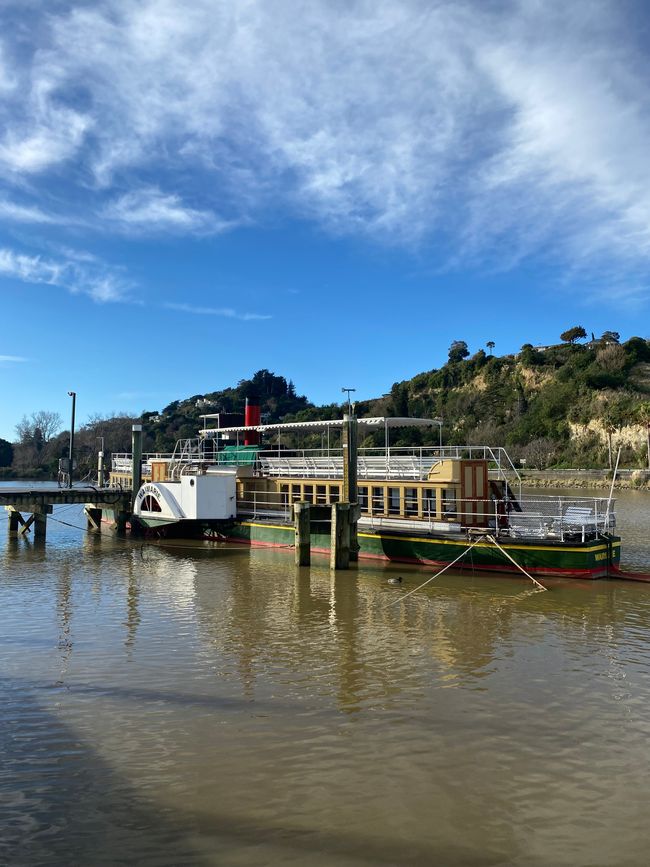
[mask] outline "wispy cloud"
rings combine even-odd
[[[58,260],[20,252],[7,248],[0,248],[0,275],[33,284],[46,284],[64,288],[75,294],[85,294],[98,302],[124,301],[129,286],[123,278],[108,266],[83,264],[71,258]]]
[[[41,224],[51,224],[57,222],[57,220],[36,206],[24,205],[5,199],[0,199],[0,221],[6,220],[11,222]]]
[[[146,188],[127,193],[108,203],[103,209],[101,216],[120,225],[126,229],[147,232],[166,232],[208,234],[218,233],[234,227],[235,223],[220,218],[212,211],[192,208],[184,204],[179,196],[163,193],[159,188]]]
[[[24,363],[28,361],[28,359],[24,357],[9,355],[0,355],[0,364],[19,363]]]
[[[56,4],[14,55],[6,42],[0,52],[0,171],[8,182],[27,178],[34,184],[55,171],[71,185],[70,212],[79,207],[79,189],[85,190],[84,208],[109,230],[218,234],[270,209],[316,221],[332,232],[361,235],[422,250],[443,250],[447,261],[489,263],[512,268],[530,256],[593,272],[615,259],[620,273],[650,267],[650,193],[647,181],[647,142],[650,138],[649,62],[626,5],[615,1],[511,0],[490,4],[475,0],[382,0],[336,4],[320,0],[302,6],[299,16],[291,3],[214,4],[213,0],[141,0],[103,0],[93,4]],[[38,200],[13,212],[13,219],[38,222]]]
[[[196,306],[180,303],[173,303],[169,302],[162,305],[167,309],[185,313],[203,316],[215,316],[222,317],[244,321],[257,321],[268,320],[273,317],[267,314],[249,313],[241,313],[231,308],[219,308]]]

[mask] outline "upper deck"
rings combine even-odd
[[[142,457],[142,479],[152,479],[155,465],[164,465],[166,477],[173,478],[180,475],[186,467],[238,466],[246,470],[248,475],[272,478],[302,478],[343,479],[343,450],[339,448],[306,449],[272,448],[254,450],[237,448],[215,451],[212,443],[199,439],[181,441],[175,453],[145,453]],[[453,481],[457,478],[461,461],[485,461],[490,478],[501,479],[520,484],[521,478],[505,449],[486,446],[421,446],[416,447],[358,448],[357,470],[359,479],[431,481]],[[112,455],[112,475],[131,477],[132,456],[127,452]]]

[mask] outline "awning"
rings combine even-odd
[[[200,433],[236,433],[257,432],[262,433],[285,432],[310,432],[317,433],[341,429],[345,423],[345,419],[334,419],[330,420],[302,421],[251,426],[243,426],[216,428],[203,427]],[[403,427],[422,427],[442,426],[443,421],[439,418],[381,417],[357,418],[359,428],[367,430],[383,429]],[[219,418],[219,414],[201,415],[203,419]]]

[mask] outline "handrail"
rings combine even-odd
[[[382,497],[380,503],[369,497],[360,503],[362,520],[366,523],[410,526],[431,532],[444,526],[456,526],[458,533],[473,527],[491,528],[498,535],[506,535],[513,538],[554,539],[559,541],[596,539],[600,534],[613,532],[616,525],[613,509],[607,510],[608,497],[565,497],[538,495],[524,498],[519,504],[523,512],[512,512],[512,499],[485,499],[473,498],[444,500],[441,514],[432,505],[416,505],[414,512],[408,512],[408,504],[401,510],[391,511],[391,504]],[[330,505],[319,501],[315,490],[309,495],[290,495],[285,492],[267,492],[251,491],[237,505],[239,514],[290,520],[291,504],[303,499],[315,505]]]

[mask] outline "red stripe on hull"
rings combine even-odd
[[[576,579],[583,579],[594,580],[607,577],[622,577],[618,570],[597,567],[592,569],[556,569],[545,567],[525,566],[526,571],[532,574],[549,577],[566,577]],[[427,567],[442,567],[448,565],[449,561],[438,561],[430,559],[410,557],[389,557],[385,555],[363,552],[359,552],[359,559],[387,562],[402,563]],[[482,565],[478,567],[463,566],[462,561],[455,568],[459,571],[464,571],[515,574],[521,575],[522,571],[505,562],[503,566],[497,565]],[[260,548],[271,548],[294,549],[293,545],[260,540],[247,540],[239,538],[227,537],[225,541]],[[318,554],[329,555],[329,548],[312,547],[311,551]],[[634,578],[630,580],[650,580],[650,575],[645,578]],[[615,575],[610,573],[616,571]]]

